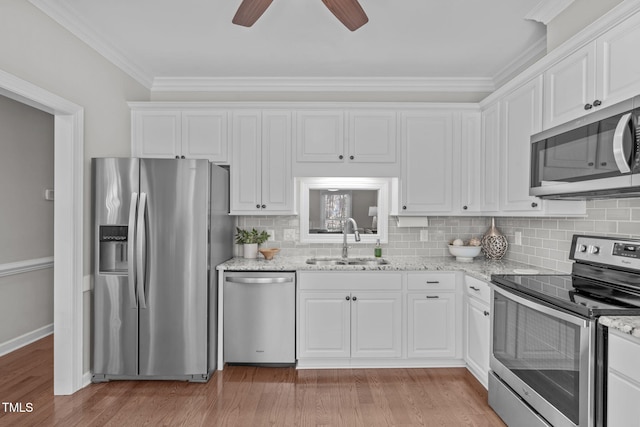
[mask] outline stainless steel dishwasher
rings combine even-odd
[[[223,333],[224,359],[225,363],[285,365],[295,364],[295,272],[227,272],[224,276],[223,303]]]

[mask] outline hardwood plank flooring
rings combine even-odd
[[[91,385],[70,396],[53,396],[53,340],[51,336],[0,358],[0,403],[0,422],[0,426],[290,426],[473,426],[477,427],[504,426],[498,416],[488,407],[486,390],[463,368],[414,369],[353,369],[297,370],[293,368],[265,368],[241,366],[227,366],[224,371],[215,373],[207,384],[172,381],[118,381]],[[18,402],[23,412],[15,412]]]

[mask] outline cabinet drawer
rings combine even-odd
[[[454,290],[456,283],[456,277],[455,273],[410,273],[407,275],[408,281],[408,289],[411,290]]]
[[[490,288],[489,284],[485,282],[470,276],[465,276],[465,291],[467,295],[477,298],[484,302],[489,303],[490,301]]]
[[[609,360],[609,368],[617,371],[640,384],[640,339],[618,335],[618,332],[610,329],[608,354]]]
[[[298,272],[298,281],[299,289],[312,290],[402,290],[402,273],[396,272],[379,272]]]

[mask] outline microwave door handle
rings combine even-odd
[[[137,274],[137,292],[140,308],[147,308],[145,295],[146,269],[146,231],[145,216],[147,205],[147,197],[146,193],[140,193],[140,204],[139,206],[136,230],[137,234],[136,242]]]
[[[629,173],[631,170],[627,160],[627,155],[624,150],[624,140],[625,132],[629,125],[631,118],[631,113],[627,113],[620,118],[615,130],[613,140],[613,152],[615,161],[618,168],[621,173]]]
[[[132,304],[131,308],[137,308],[137,301],[135,289],[136,285],[136,271],[135,264],[136,260],[135,253],[135,238],[136,234],[135,232],[136,218],[138,199],[138,194],[134,191],[131,195],[130,207],[128,225],[127,250],[128,264],[128,280],[129,296]]]

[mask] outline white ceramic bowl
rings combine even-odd
[[[473,258],[479,255],[481,251],[481,246],[460,246],[448,245],[449,251],[451,255],[455,256],[457,261],[465,262],[469,262],[473,261]]]

